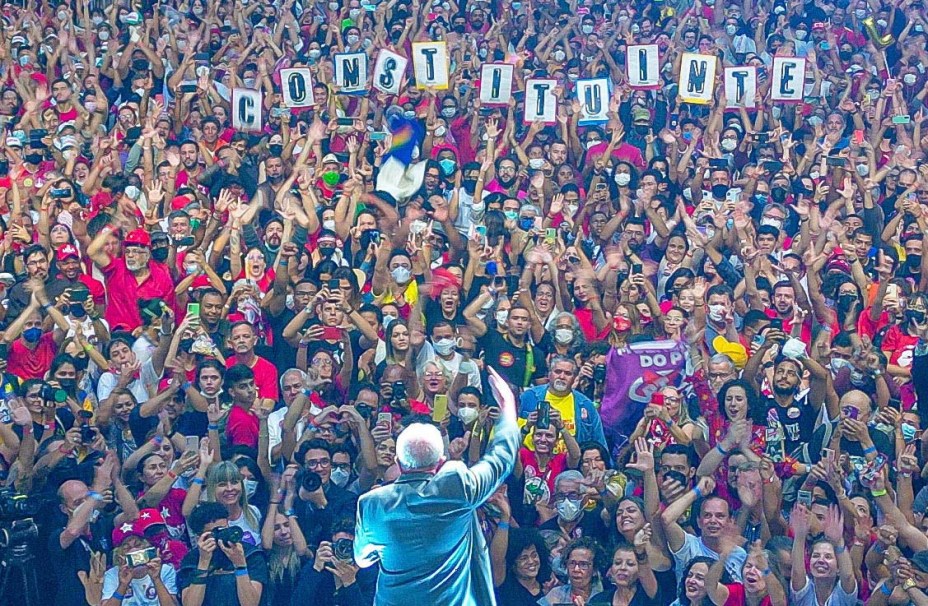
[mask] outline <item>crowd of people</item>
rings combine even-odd
[[[488,550],[497,605],[774,606],[928,605],[928,252],[927,14],[924,0],[381,0],[93,0],[9,0],[0,5],[0,475],[0,529],[21,528],[28,514],[38,527],[29,544],[40,587],[34,602],[62,606],[375,605],[380,563],[355,559],[357,499],[400,478],[395,438],[409,423],[433,423],[443,436],[446,460],[480,461],[501,416],[487,373],[496,370],[517,396],[521,442],[511,475],[474,513],[481,532],[475,550]],[[731,99],[730,67],[745,67],[754,93]],[[391,560],[389,574],[418,578],[413,554]],[[13,574],[0,589],[7,601],[30,593]],[[693,55],[715,68],[708,83],[690,71]],[[594,99],[588,82],[605,79],[608,97]],[[783,101],[789,77],[801,87],[801,99]]]

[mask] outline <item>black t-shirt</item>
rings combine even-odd
[[[812,438],[820,412],[809,403],[808,394],[796,399],[786,407],[780,407],[772,397],[767,400],[767,419],[768,435],[772,435],[778,421],[782,431],[784,446],[786,455],[792,455],[799,447],[812,441]],[[771,440],[768,436],[768,446],[772,445]]]
[[[544,352],[527,343],[520,348],[511,343],[508,337],[491,328],[480,340],[479,344],[485,354],[484,358],[486,363],[494,368],[511,384],[521,388],[529,387],[536,380],[546,377],[547,369]],[[533,369],[526,369],[529,356]]]
[[[61,549],[60,538],[66,527],[60,526],[49,535],[47,545],[49,558],[57,585],[54,602],[55,606],[86,606],[86,602],[84,588],[78,576],[79,571],[89,572],[91,552],[109,552],[112,548],[110,539],[113,528],[113,516],[101,515],[95,523],[91,524],[91,537],[78,537],[67,549]]]
[[[496,600],[498,605],[515,606],[535,606],[544,595],[543,587],[538,594],[534,595],[520,583],[513,574],[508,574],[506,579],[500,586],[495,589]]]
[[[240,604],[238,597],[234,567],[224,554],[216,550],[210,565],[210,572],[206,581],[206,589],[202,606],[232,606]],[[268,568],[265,553],[255,546],[243,544],[250,580],[258,582],[264,586],[268,585]],[[182,596],[184,589],[190,587],[199,562],[199,548],[194,548],[184,557],[177,575],[177,584],[178,590]]]
[[[639,580],[636,584],[636,591],[628,606],[659,606],[665,603],[662,598],[661,591],[661,585],[658,583],[658,590],[654,598],[648,596],[642,587]],[[590,599],[587,606],[611,606],[613,602],[613,598],[615,593],[615,588],[602,592]]]

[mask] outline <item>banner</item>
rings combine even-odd
[[[339,94],[362,94],[366,92],[367,86],[367,55],[363,52],[335,54],[333,59],[335,67],[334,80],[335,84],[339,89]]]
[[[659,51],[657,44],[648,44],[644,45],[630,45],[626,47],[626,67],[629,86],[634,89],[656,89],[660,86]]]
[[[682,382],[686,361],[686,345],[683,341],[662,340],[634,343],[621,350],[610,349],[606,358],[606,376],[600,414],[606,436],[611,434],[629,436],[633,431],[653,393],[669,385],[679,386]]]
[[[282,94],[285,107],[292,108],[303,108],[313,106],[314,102],[312,78],[309,68],[285,68],[280,70]]]
[[[512,94],[514,65],[505,63],[487,63],[482,65],[481,69],[479,98],[482,106],[503,106],[507,105]]]
[[[399,94],[402,81],[408,62],[406,58],[387,49],[382,49],[379,54],[375,65],[372,84],[375,89],[387,94]]]
[[[690,53],[684,53],[682,57],[678,83],[680,95],[685,103],[704,104],[709,104],[712,100],[716,70],[718,58],[713,55],[706,55]]]
[[[609,100],[609,80],[605,77],[595,79],[582,79],[577,81],[576,86],[577,98],[581,106],[581,111],[578,124],[581,126],[608,122]]]
[[[232,95],[232,108],[233,128],[245,132],[258,132],[262,130],[262,92],[257,90],[242,88],[233,88]]]
[[[539,120],[548,124],[556,123],[557,100],[554,93],[555,87],[559,84],[558,80],[550,79],[526,79],[524,123],[531,123]]]
[[[747,108],[756,108],[755,98],[757,87],[757,75],[756,68],[752,66],[746,67],[725,67],[724,74],[725,95],[727,100],[726,109],[738,108],[742,105]]]
[[[801,102],[803,98],[803,90],[805,82],[805,73],[806,59],[797,57],[775,56],[773,59],[771,97],[772,101],[789,102]]]
[[[413,43],[412,47],[414,72],[417,88],[422,89],[432,87],[438,90],[446,90],[449,86],[449,62],[446,41],[433,42]]]

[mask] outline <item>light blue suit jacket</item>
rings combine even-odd
[[[380,561],[381,566],[375,601],[378,606],[494,606],[495,602],[488,550],[475,510],[491,496],[513,468],[518,448],[519,432],[517,424],[502,421],[497,425],[484,457],[470,468],[461,462],[453,461],[444,464],[436,474],[412,473],[402,475],[393,485],[383,486],[361,496],[358,502],[356,533],[354,542],[355,560],[363,568]]]

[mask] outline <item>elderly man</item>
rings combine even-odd
[[[361,496],[358,505],[354,549],[355,559],[360,567],[367,568],[380,561],[382,565],[377,585],[377,604],[381,606],[408,604],[412,600],[424,604],[454,604],[460,606],[492,606],[496,603],[491,579],[487,545],[475,510],[490,497],[513,467],[518,447],[518,437],[514,394],[500,375],[489,367],[490,383],[500,409],[493,436],[483,458],[470,468],[457,461],[447,462],[441,435],[436,426],[416,423],[409,426],[398,436],[396,460],[402,475],[394,484],[381,487]]]

